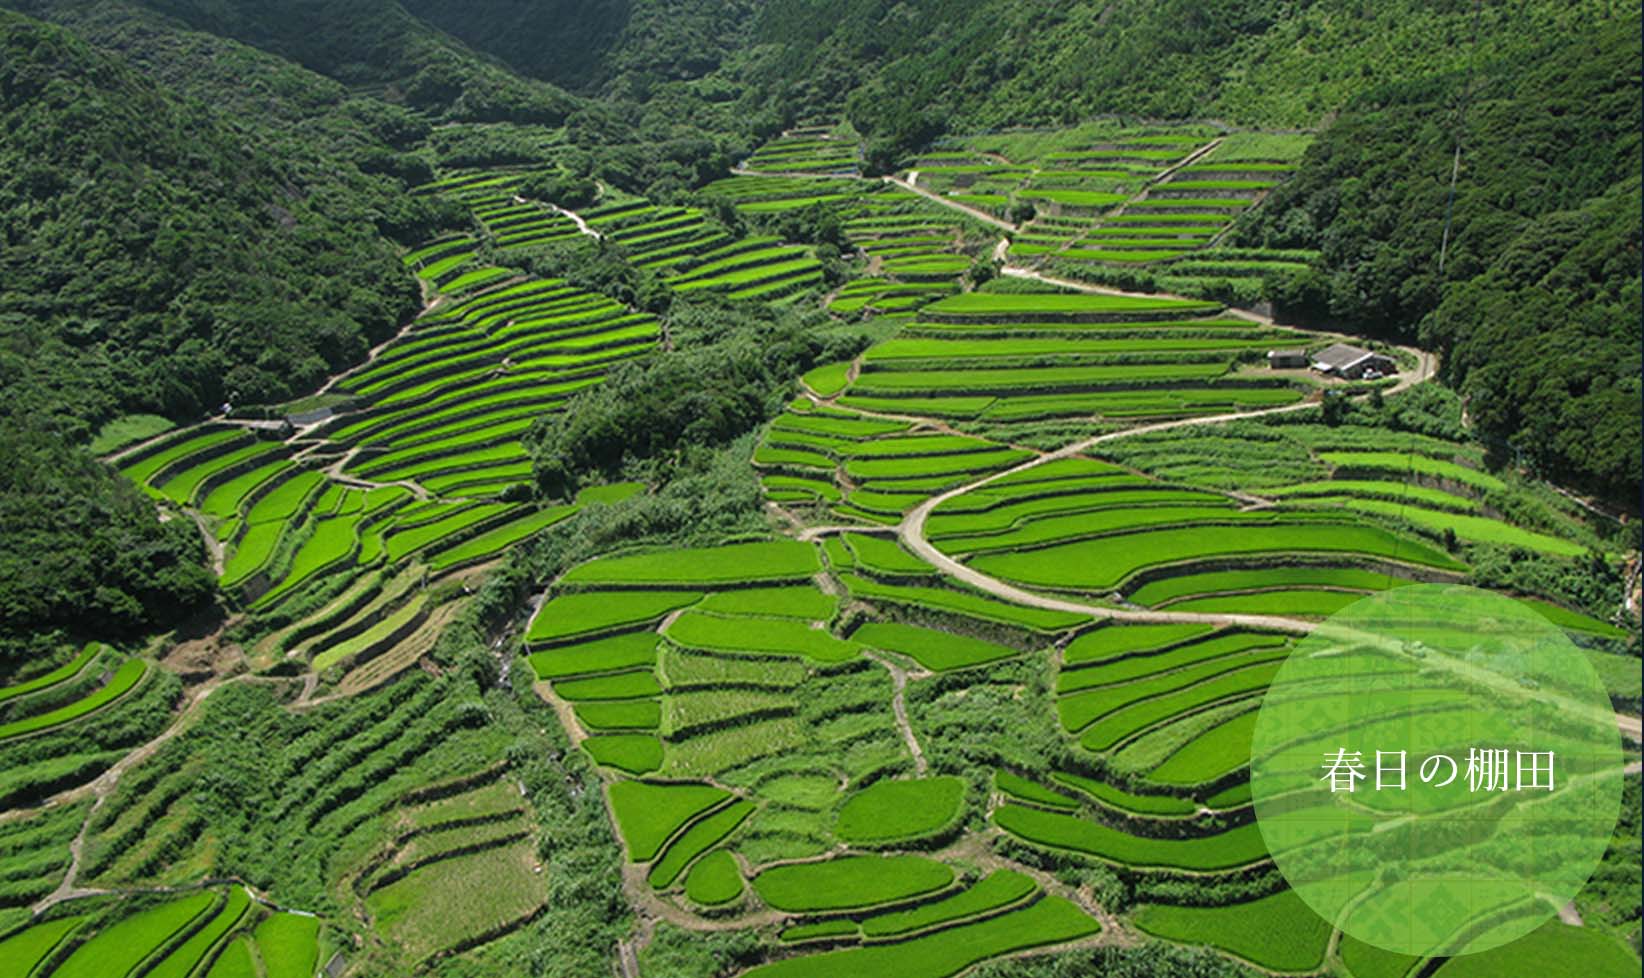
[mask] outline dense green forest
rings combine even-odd
[[[1250,245],[1319,248],[1315,269],[1275,297],[1294,315],[1430,344],[1495,453],[1630,508],[1640,476],[1637,13],[1606,4],[1179,4],[920,0],[908,3],[721,0],[330,4],[301,0],[18,0],[0,19],[0,163],[3,369],[14,398],[8,457],[38,456],[55,493],[107,530],[151,540],[161,563],[183,561],[185,545],[72,457],[107,420],[138,411],[190,422],[223,403],[278,403],[314,389],[408,320],[420,299],[395,250],[465,220],[439,198],[405,193],[441,166],[555,163],[584,191],[591,180],[669,200],[712,181],[781,125],[841,112],[865,136],[870,164],[890,168],[945,133],[1069,122],[1100,113],[1225,119],[1228,123],[1324,127],[1300,172],[1237,232]],[[656,457],[674,435],[717,445],[769,415],[781,378],[819,353],[738,325],[702,348],[687,343],[538,431],[544,485],[560,491],[629,457]],[[68,574],[49,595],[12,576],[7,624],[46,621],[89,593]],[[169,599],[106,600],[111,622],[153,623],[198,601],[199,582],[174,578]],[[11,500],[5,558],[23,561],[34,502]],[[656,425],[642,445],[606,424],[642,416]],[[627,390],[696,387],[670,407]],[[1447,177],[1459,132],[1463,162],[1452,208]],[[1452,222],[1445,272],[1435,261],[1447,214]],[[724,391],[750,377],[758,392],[732,396]],[[133,597],[115,568],[106,584]],[[774,228],[811,241],[805,227]]]
[[[1636,496],[1641,468],[1638,416],[1640,400],[1640,92],[1637,71],[1640,22],[1636,12],[1599,25],[1586,45],[1549,41],[1528,59],[1486,60],[1474,75],[1464,71],[1382,86],[1354,99],[1315,142],[1297,178],[1279,189],[1241,235],[1250,245],[1321,248],[1317,274],[1291,297],[1297,314],[1420,343],[1440,352],[1445,379],[1463,394],[1484,438],[1501,454],[1521,456],[1550,477],[1620,501]],[[1452,204],[1449,179],[1459,140],[1461,163]],[[1442,270],[1438,259],[1447,229],[1449,245]]]

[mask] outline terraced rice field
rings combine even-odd
[[[221,584],[243,607],[287,625],[262,645],[264,661],[300,652],[317,672],[341,667],[331,679],[378,682],[411,662],[449,612],[404,583],[411,567],[422,577],[460,574],[572,515],[591,502],[619,501],[639,486],[597,490],[571,504],[542,507],[527,501],[531,464],[521,439],[529,425],[622,364],[651,353],[660,334],[657,321],[599,293],[476,265],[475,238],[457,235],[437,240],[406,255],[407,262],[439,297],[430,310],[365,364],[331,385],[336,404],[291,437],[227,423],[177,431],[124,457],[120,470],[156,497],[195,512],[222,545]],[[474,171],[449,175],[423,190],[451,197],[473,213],[477,234],[503,250],[583,237],[570,216],[517,195],[523,172]],[[649,222],[685,227],[676,214],[648,216],[642,202],[601,216],[613,237],[627,236]],[[364,666],[395,647],[404,654]],[[295,622],[282,608],[303,607]]]

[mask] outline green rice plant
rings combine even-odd
[[[960,893],[909,910],[888,912],[868,917],[862,921],[862,933],[870,939],[900,937],[954,922],[974,918],[1018,904],[1039,890],[1031,878],[1011,870],[995,870]]]
[[[1139,569],[1195,559],[1265,553],[1356,553],[1420,564],[1448,571],[1463,571],[1466,566],[1441,551],[1375,526],[1294,523],[1265,525],[1249,523],[1238,526],[1209,526],[1155,529],[1022,551],[984,554],[969,563],[979,571],[1024,584],[1055,588],[1100,591],[1113,590]]]
[[[1001,601],[980,593],[940,587],[922,587],[885,584],[847,572],[841,572],[837,575],[852,596],[863,600],[887,602],[916,608],[936,610],[1004,624],[1017,625],[1034,631],[1050,633],[1072,628],[1089,621],[1089,617],[1081,614],[1020,606]]]
[[[94,455],[102,456],[156,437],[174,429],[176,424],[169,419],[154,414],[128,414],[112,419],[104,424],[93,438],[87,449]]]
[[[182,930],[217,906],[217,894],[211,891],[199,891],[127,917],[105,928],[74,950],[52,974],[64,978],[106,978],[111,975],[124,975]]]
[[[799,703],[793,696],[764,689],[709,689],[696,691],[676,691],[667,697],[663,734],[672,741],[683,741],[693,734],[748,722],[753,719],[796,714]]]
[[[1016,649],[972,637],[895,622],[873,622],[862,626],[852,635],[853,639],[868,646],[909,656],[927,670],[940,672],[993,662],[1021,654]]]
[[[854,405],[857,395],[905,396],[917,393],[943,394],[960,391],[1006,394],[1175,384],[1206,381],[1223,376],[1230,368],[1228,361],[1029,367],[981,367],[952,370],[875,370],[860,374],[852,388]]]
[[[1215,595],[1184,600],[1170,605],[1173,610],[1216,614],[1233,613],[1271,615],[1298,618],[1326,618],[1363,597],[1363,593],[1309,589],[1289,589],[1246,594]]]
[[[281,458],[258,467],[220,484],[207,493],[200,505],[200,511],[206,515],[225,520],[233,518],[240,510],[245,498],[254,491],[291,468],[292,464],[289,460]]]
[[[595,592],[572,592],[558,595],[543,604],[527,630],[526,641],[528,645],[555,644],[571,639],[655,622],[670,612],[696,603],[704,596],[699,591],[649,591]]]
[[[325,647],[314,654],[310,662],[310,669],[320,674],[338,663],[350,663],[371,653],[377,652],[418,625],[428,612],[428,597],[426,593],[418,593],[398,608],[357,634]]]
[[[1359,591],[1373,591],[1409,583],[1403,579],[1361,568],[1302,565],[1298,566],[1266,567],[1176,575],[1158,578],[1135,589],[1128,597],[1133,603],[1154,606],[1165,605],[1184,597],[1233,591],[1270,589],[1289,586],[1331,588]]]
[[[234,886],[229,889],[225,902],[214,918],[147,973],[154,978],[188,978],[202,959],[218,942],[245,918],[251,902],[248,891],[242,886]]]
[[[192,503],[202,484],[213,477],[233,467],[278,451],[278,446],[268,442],[254,441],[247,445],[212,457],[174,475],[156,487],[163,496],[180,505],[188,505]]]
[[[229,942],[215,960],[204,978],[259,978],[253,945],[249,938],[242,936]]]
[[[787,690],[796,687],[807,678],[810,670],[801,662],[787,657],[759,658],[743,655],[723,655],[699,652],[666,646],[661,653],[661,671],[666,678],[665,685],[670,690],[728,687],[749,687]]]
[[[967,923],[903,941],[829,951],[819,954],[789,958],[756,967],[744,973],[747,978],[952,978],[984,960],[1033,948],[1068,942],[1097,933],[1101,927],[1074,904],[1058,897],[1048,896],[1025,907],[977,922]]]
[[[355,514],[318,520],[308,538],[296,551],[284,578],[268,591],[251,603],[254,608],[265,608],[277,603],[279,599],[322,572],[350,558],[357,551],[360,514]]]
[[[1189,687],[1108,713],[1088,726],[1077,744],[1089,751],[1104,751],[1154,724],[1205,705],[1265,689],[1282,662],[1268,661],[1224,674]],[[1082,723],[1086,715],[1070,710],[1065,715],[1068,723]],[[1282,657],[1282,653],[1257,653],[1250,657]],[[1060,700],[1059,706],[1071,700]]]
[[[328,483],[322,473],[310,470],[297,473],[260,498],[246,514],[246,522],[254,526],[270,523],[280,523],[290,520],[305,507],[315,492]]]
[[[574,712],[579,722],[587,729],[597,732],[641,729],[656,730],[661,723],[661,703],[656,700],[621,700],[601,701],[597,700],[577,703]]]
[[[895,855],[891,856],[841,856],[820,861],[780,865],[762,871],[753,881],[754,888],[764,902],[777,909],[792,912],[818,912],[860,909],[904,900],[945,889],[953,882],[954,873],[947,865],[921,856]]]
[[[483,503],[461,507],[438,519],[407,529],[392,531],[385,536],[385,547],[389,561],[396,562],[409,555],[474,527],[489,523],[501,516],[519,510],[514,504],[500,503]]]
[[[1090,797],[1104,805],[1134,814],[1166,816],[1182,816],[1195,814],[1198,806],[1189,799],[1168,795],[1151,795],[1129,792],[1099,780],[1071,773],[1056,773],[1051,776],[1056,782]]]
[[[1421,959],[1413,956],[1400,954],[1367,944],[1344,932],[1340,937],[1337,954],[1352,978],[1404,978]]]
[[[818,409],[805,414],[788,413],[780,416],[773,422],[773,429],[796,431],[832,436],[840,439],[860,440],[895,434],[906,430],[909,426],[908,422],[867,417],[824,409]]]
[[[1170,504],[1161,503],[1155,505],[1101,508],[1070,513],[1056,513],[1020,521],[1016,527],[1008,530],[944,538],[941,545],[945,551],[961,554],[980,554],[1029,549],[1038,545],[1059,543],[1146,527],[1209,523],[1270,523],[1295,518],[1265,510],[1238,510],[1229,505]]]
[[[153,477],[177,461],[244,437],[243,429],[231,427],[210,429],[190,437],[170,442],[158,451],[132,462],[122,463],[119,467],[121,473],[139,485],[147,485]]]
[[[98,642],[88,642],[71,661],[60,667],[31,680],[0,688],[0,703],[16,697],[31,694],[75,678],[82,670],[108,647]]]
[[[1182,314],[1203,311],[1209,313],[1220,311],[1216,303],[1185,301],[1176,299],[1085,294],[1055,293],[1021,294],[970,292],[950,297],[925,308],[926,315],[936,318],[948,316],[975,318],[1005,319],[1039,316],[1065,320],[1083,316],[1112,318],[1135,313],[1167,311]]]
[[[734,857],[726,850],[720,849],[709,853],[692,866],[686,879],[685,892],[690,901],[701,906],[723,906],[742,896],[744,886],[740,870]]]
[[[1105,861],[1133,867],[1156,867],[1203,871],[1221,870],[1247,865],[1268,858],[1257,826],[1252,822],[1213,836],[1173,839],[1132,836],[1103,824],[1070,815],[1055,813],[1008,803],[995,810],[991,819],[1001,828],[1026,841],[1045,847],[1083,853]]]
[[[1209,781],[1247,763],[1251,752],[1251,740],[1257,715],[1255,710],[1240,714],[1210,729],[1171,755],[1148,775],[1149,780],[1163,784],[1197,784]]]
[[[1063,655],[1064,667],[1095,663],[1134,653],[1158,650],[1177,645],[1208,635],[1215,630],[1215,626],[1206,624],[1130,624],[1114,622],[1106,622],[1095,628],[1079,635],[1066,645]]]
[[[545,507],[475,535],[451,547],[440,547],[428,560],[429,568],[436,573],[489,557],[570,517],[581,509],[582,503],[572,505]]]
[[[1206,675],[1237,666],[1247,660],[1236,657],[1254,650],[1269,650],[1282,647],[1287,643],[1282,635],[1226,630],[1212,636],[1173,646],[1165,650],[1125,656],[1089,666],[1064,669],[1057,678],[1056,691],[1062,694],[1123,683],[1122,687],[1106,691],[1115,707],[1179,685],[1178,679]]]
[[[856,921],[846,918],[837,918],[790,926],[779,932],[778,940],[786,944],[815,940],[847,938],[854,940],[860,936],[860,928]]]
[[[588,737],[580,744],[595,762],[636,776],[640,776],[659,770],[664,764],[664,750],[662,744],[654,735],[615,733]]]
[[[930,566],[912,554],[904,550],[892,538],[858,533],[845,533],[842,537],[855,555],[857,565],[865,571],[884,577],[930,577],[934,572]],[[851,500],[861,506],[854,493]]]
[[[1013,799],[1031,804],[1060,810],[1071,811],[1078,808],[1078,802],[1072,798],[1044,787],[1037,783],[1008,771],[1000,770],[995,773],[994,786],[997,791]]]
[[[681,549],[599,559],[573,568],[561,578],[563,584],[590,586],[605,585],[647,585],[651,586],[733,584],[749,581],[775,581],[807,578],[821,569],[814,546],[796,541],[774,540],[707,548]]]
[[[560,646],[533,653],[527,658],[537,680],[559,679],[589,673],[613,672],[651,666],[656,663],[657,636],[651,632],[635,632]]]
[[[0,725],[0,741],[60,726],[90,715],[122,697],[139,683],[147,673],[148,665],[143,659],[131,658],[122,662],[105,685],[86,696],[60,707]]]
[[[847,394],[839,399],[840,404],[861,410],[913,414],[941,418],[975,418],[997,400],[992,396],[912,396],[876,397]]]
[[[1183,943],[1202,944],[1224,950],[1263,968],[1283,972],[1312,972],[1322,965],[1332,928],[1290,889],[1250,902],[1218,907],[1182,907],[1147,904],[1133,914],[1137,927],[1150,934]]]
[[[1328,451],[1318,453],[1318,457],[1335,468],[1357,471],[1373,471],[1389,473],[1408,473],[1447,480],[1484,491],[1498,491],[1506,489],[1506,484],[1500,479],[1488,473],[1452,462],[1415,453],[1364,451]]]
[[[1568,609],[1544,600],[1532,598],[1518,599],[1533,608],[1554,624],[1569,630],[1584,632],[1608,638],[1623,638],[1627,635],[1626,631],[1601,620]]]
[[[607,799],[631,863],[651,863],[667,841],[686,825],[732,797],[729,792],[712,786],[699,784],[667,784],[622,779],[607,787]]]
[[[813,628],[807,623],[795,620],[747,617],[725,617],[688,610],[676,618],[664,633],[668,639],[684,647],[722,651],[801,655],[822,663],[846,661],[860,654],[861,644],[836,638],[829,632]]]
[[[562,698],[575,702],[585,700],[614,700],[647,698],[660,695],[661,688],[650,670],[636,670],[627,672],[561,680],[556,680],[553,684],[554,693]]]
[[[910,842],[937,834],[952,826],[961,816],[965,797],[965,782],[954,776],[940,776],[913,780],[880,780],[850,796],[840,808],[834,834],[849,845],[879,846]]]
[[[1629,978],[1639,970],[1639,959],[1627,946],[1601,929],[1593,927],[1570,927],[1557,920],[1550,921],[1517,940],[1484,951],[1451,958],[1434,972],[1434,978],[1480,978],[1510,974],[1534,975],[1540,978]]]
[[[1434,533],[1452,532],[1463,541],[1522,548],[1565,557],[1575,557],[1586,553],[1589,548],[1581,543],[1528,530],[1492,518],[1437,511],[1378,499],[1350,499],[1341,500],[1341,504],[1349,509],[1378,515],[1409,523]]]
[[[741,825],[754,810],[754,804],[739,799],[694,822],[669,845],[660,858],[654,862],[648,875],[649,884],[656,889],[665,889],[673,884],[697,856],[719,844]]]
[[[709,595],[697,605],[698,610],[721,615],[749,615],[794,618],[816,621],[827,621],[835,613],[838,603],[837,597],[821,591],[813,586],[793,586],[789,587],[750,588],[719,592]]]
[[[14,974],[28,978],[40,961],[78,929],[86,920],[86,916],[69,916],[36,924],[0,940],[0,961],[5,961],[15,970]]]

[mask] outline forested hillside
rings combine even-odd
[[[1250,978],[1632,978],[1639,973],[1641,345],[1640,11],[1609,0],[1013,0],[0,0],[0,978],[836,978]],[[1353,782],[1397,756],[1437,760],[1462,727],[1478,735],[1462,786]],[[1311,856],[1346,856],[1345,875],[1319,885]]]
[[[1549,40],[1524,58],[1488,59],[1476,70],[1381,86],[1353,99],[1315,142],[1294,180],[1280,187],[1240,234],[1244,243],[1281,248],[1319,248],[1318,275],[1294,296],[1297,313],[1423,344],[1441,352],[1445,379],[1466,396],[1470,415],[1496,451],[1525,460],[1550,477],[1622,501],[1635,501],[1640,478],[1640,157],[1639,18],[1636,12],[1596,25],[1585,44]],[[1452,205],[1449,180],[1459,144],[1460,167]],[[1448,222],[1448,251],[1439,267]]]

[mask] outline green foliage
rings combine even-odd
[[[815,364],[850,358],[862,345],[856,338],[819,339],[813,331],[818,313],[791,311],[774,316],[762,315],[748,307],[694,298],[675,300],[666,322],[675,347],[639,364],[626,365],[613,372],[602,385],[575,395],[563,411],[535,424],[527,439],[541,488],[549,496],[568,495],[592,478],[613,476],[633,461],[660,458],[681,451],[722,446],[778,413],[792,392],[793,378]]]
[[[261,121],[244,133],[246,116],[222,116],[166,80],[149,77],[57,28],[6,13],[0,20],[4,73],[0,120],[17,137],[8,141],[0,208],[6,225],[29,232],[16,241],[0,321],[7,323],[8,353],[21,359],[4,370],[37,377],[59,392],[41,408],[76,419],[69,440],[84,442],[101,423],[121,414],[144,411],[187,420],[224,402],[269,402],[315,387],[327,374],[359,359],[413,310],[416,294],[371,214],[396,211],[397,180],[363,174],[350,152],[324,138],[300,146],[277,131],[284,120]],[[342,92],[307,73],[289,74],[241,54],[247,75],[282,75],[307,117],[338,124]]]
[[[1519,452],[1543,474],[1633,507],[1641,475],[1638,380],[1641,312],[1638,267],[1640,109],[1629,73],[1637,60],[1637,10],[1592,22],[1578,45],[1556,35],[1539,39],[1519,56],[1481,62],[1477,74],[1416,78],[1375,89],[1352,101],[1311,147],[1296,178],[1278,188],[1241,236],[1266,246],[1321,247],[1319,294],[1306,311],[1377,332],[1414,338],[1439,351],[1443,377],[1467,398],[1470,416],[1498,455]],[[1448,180],[1458,139],[1462,163],[1452,208]],[[1447,219],[1452,221],[1444,271],[1437,264]]]
[[[151,503],[121,476],[63,442],[63,432],[28,409],[45,405],[31,397],[28,382],[20,378],[17,388],[8,383],[7,407],[0,410],[0,661],[24,654],[41,634],[59,628],[79,634],[115,637],[172,625],[209,599],[216,587],[206,566],[198,530],[186,518],[160,523]],[[6,355],[0,352],[0,374],[5,374]]]

